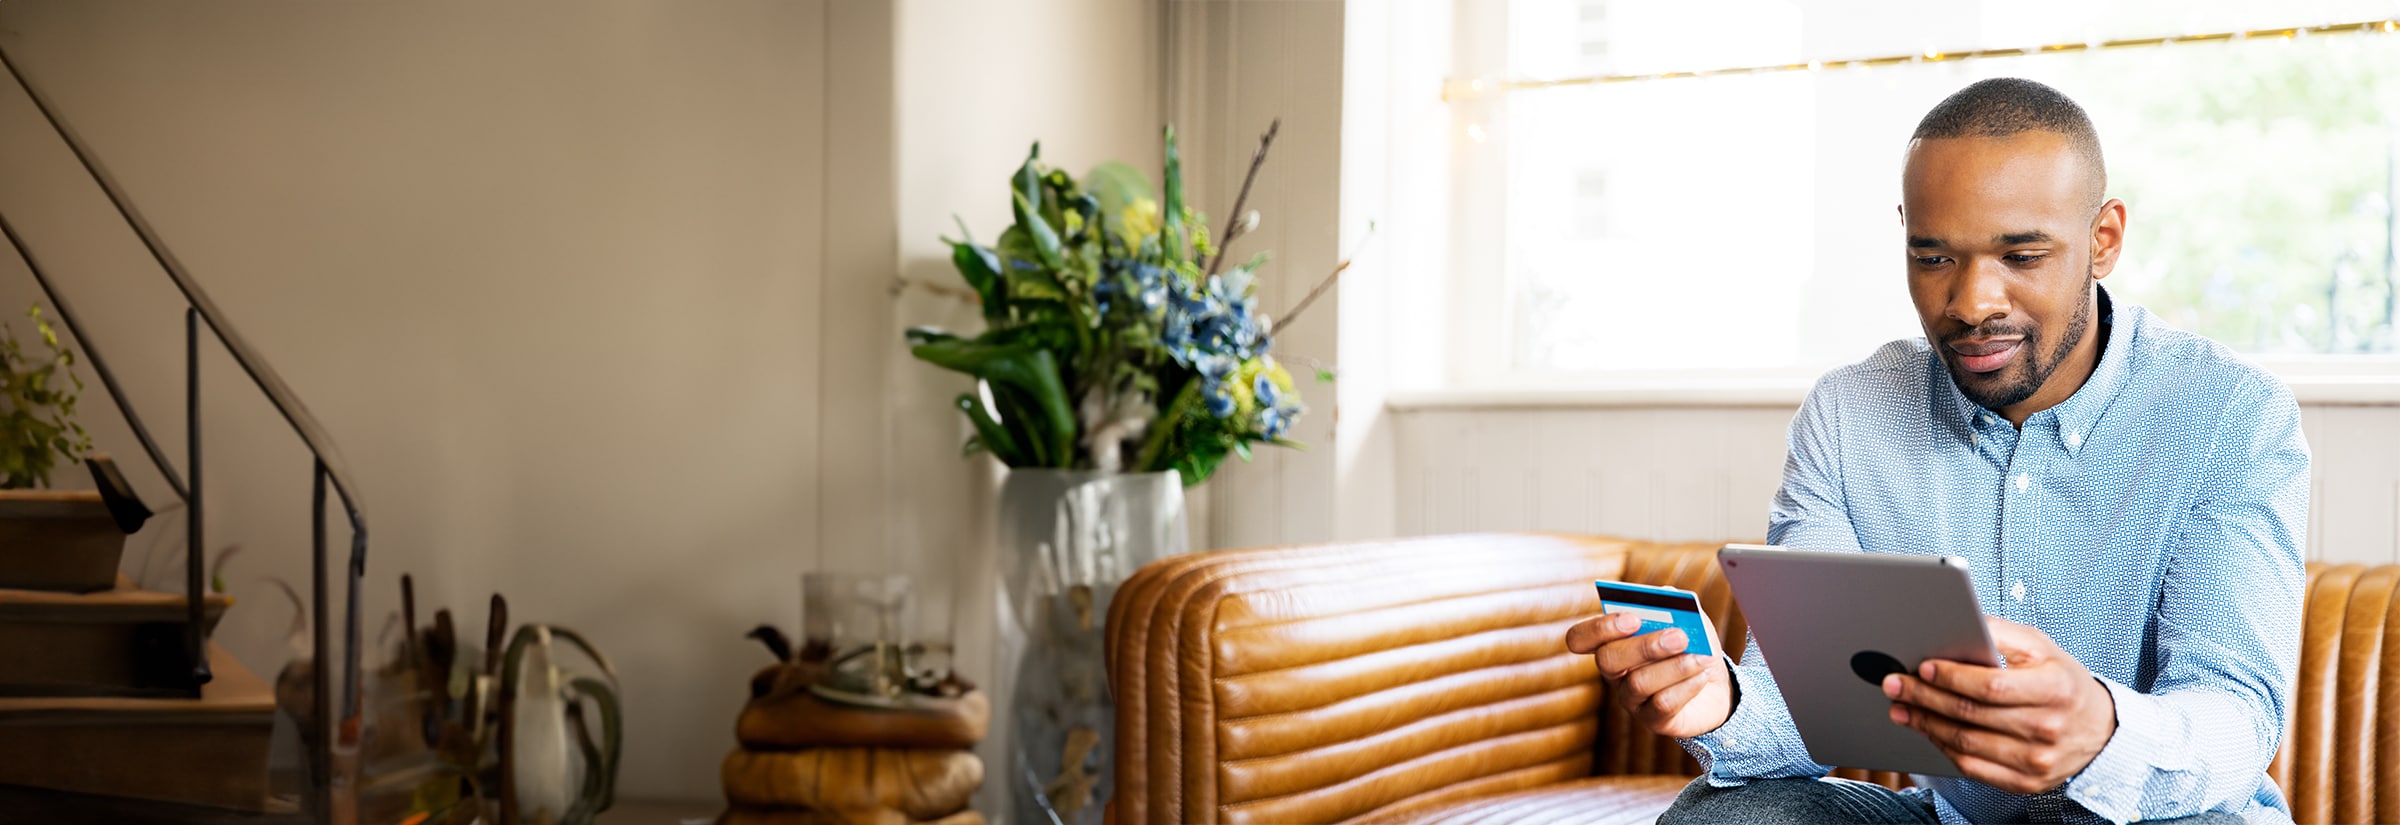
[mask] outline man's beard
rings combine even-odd
[[[2041,329],[2038,325],[1986,324],[1946,336],[1942,341],[1954,383],[1967,399],[1986,409],[1999,410],[2021,403],[2035,395],[2088,332],[2094,303],[2088,293],[2089,274],[2087,270],[2087,294],[2079,301],[2063,335],[2044,353],[2040,351]],[[1955,362],[1955,350],[1947,350],[1947,343],[1961,339],[2022,334],[2028,355],[1989,377],[1981,388],[1969,383],[1969,374]]]

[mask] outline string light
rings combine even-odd
[[[1864,70],[1906,64],[1962,62],[1968,60],[2022,57],[2032,55],[2159,47],[2196,43],[2221,43],[2271,38],[2286,45],[2300,38],[2336,34],[2400,34],[2400,18],[2309,26],[2269,28],[2168,36],[2044,44],[2019,47],[1949,51],[1931,48],[1903,55],[1835,60],[1826,60],[1639,74],[1592,75],[1551,79],[1444,81],[1443,100],[1450,101],[1523,90],[1735,75],[1751,75],[1797,71],[1816,72],[1843,69]]]

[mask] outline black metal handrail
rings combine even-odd
[[[152,437],[75,314],[6,217],[0,214],[0,231],[20,255],[153,462],[187,508],[187,647],[194,689],[210,680],[204,636],[203,481],[201,463],[199,335],[203,328],[212,333],[313,454],[313,576],[314,736],[307,737],[314,776],[326,786],[315,788],[315,812],[320,821],[331,821],[332,746],[336,736],[359,730],[359,589],[364,570],[368,533],[363,503],[352,475],[330,436],[270,365],[245,340],[162,241],[100,161],[1,47],[0,63],[39,110],[186,299],[187,474],[181,477]],[[328,482],[338,496],[351,530],[342,670],[345,688],[339,725],[329,725],[326,711],[332,707],[327,626],[328,565],[325,508]]]

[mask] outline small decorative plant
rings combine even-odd
[[[76,402],[83,385],[73,369],[74,352],[60,344],[57,335],[35,304],[28,313],[47,349],[47,356],[37,360],[29,356],[6,322],[0,322],[0,489],[26,489],[48,486],[52,471],[62,459],[73,464],[92,448],[89,436],[75,419]]]
[[[980,305],[987,330],[971,339],[928,327],[906,333],[916,358],[978,378],[977,391],[959,395],[955,402],[974,427],[965,449],[989,452],[1011,467],[1143,472],[1177,470],[1187,486],[1205,481],[1230,453],[1248,459],[1253,444],[1298,445],[1284,437],[1304,408],[1290,373],[1270,354],[1276,324],[1258,311],[1255,285],[1265,254],[1226,269],[1224,249],[1258,222],[1241,208],[1276,131],[1272,125],[1262,138],[1234,208],[1234,224],[1218,238],[1185,202],[1174,130],[1165,129],[1163,183],[1156,198],[1145,176],[1124,163],[1102,163],[1080,180],[1040,164],[1038,143],[1011,181],[1014,222],[987,247],[965,232],[951,244],[954,264]]]

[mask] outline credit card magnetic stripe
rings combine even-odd
[[[1672,627],[1683,630],[1687,640],[1686,653],[1714,656],[1710,630],[1694,596],[1685,593],[1632,586],[1617,582],[1596,581],[1604,614],[1631,613],[1641,617],[1643,623],[1635,635],[1647,634]]]

